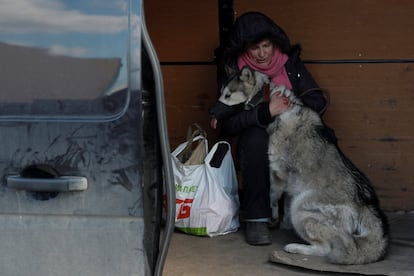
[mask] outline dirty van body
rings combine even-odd
[[[168,170],[163,174],[163,157],[170,149],[161,140],[166,140],[165,119],[156,91],[160,85],[153,85],[160,78],[154,68],[158,63],[144,25],[142,0],[130,1],[123,7],[110,0],[97,3],[65,1],[59,1],[59,5],[48,5],[42,2],[30,2],[25,14],[18,13],[18,2],[2,7],[12,14],[13,21],[4,25],[0,33],[0,59],[2,64],[8,64],[7,70],[0,70],[0,145],[0,170],[2,174],[0,190],[0,255],[1,275],[65,276],[70,275],[158,275],[163,262],[158,259],[165,248],[160,245],[160,229],[163,175],[168,179]],[[75,14],[79,20],[71,20]]]

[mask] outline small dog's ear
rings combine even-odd
[[[243,67],[241,72],[240,75],[240,80],[241,80],[248,83],[252,85],[255,85],[256,82],[254,73],[252,69],[246,66],[244,67]]]

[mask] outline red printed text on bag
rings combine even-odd
[[[190,216],[191,207],[193,200],[194,199],[183,199],[185,200],[180,199],[176,199],[176,204],[177,204],[181,205],[177,215],[177,219],[182,219],[189,218]]]

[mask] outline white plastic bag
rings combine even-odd
[[[230,145],[227,142],[221,141],[214,145],[204,160],[204,164],[192,165],[187,165],[183,164],[178,160],[177,155],[186,147],[187,143],[180,144],[172,154],[173,167],[176,190],[176,216],[175,225],[178,230],[191,234],[199,236],[209,236],[211,237],[237,231],[239,224],[238,214],[239,206],[237,178],[231,153]],[[204,138],[198,135],[193,141]]]

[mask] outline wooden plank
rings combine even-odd
[[[414,166],[414,92],[414,64],[357,64],[315,65],[307,65],[320,86],[328,90],[331,98],[331,103],[328,110],[324,116],[325,121],[335,129],[341,149],[357,166],[363,170],[372,181],[386,210],[414,210],[414,178],[411,171]]]
[[[214,49],[219,46],[218,31],[218,5],[217,1],[195,1],[177,0],[173,1],[167,0],[161,0],[157,1],[145,1],[145,14],[149,34],[159,57],[160,61],[214,61]]]
[[[397,135],[413,135],[412,128],[414,117],[413,107],[414,103],[413,93],[414,89],[414,84],[412,80],[414,76],[414,64],[347,64],[325,65],[308,65],[308,67],[320,85],[328,90],[331,98],[331,104],[327,113],[328,120],[334,124],[343,127],[351,126],[359,131],[364,131],[379,135],[381,132],[385,136],[389,137]]]
[[[329,1],[323,0],[299,0],[295,1],[287,0],[258,0],[254,1],[244,0],[234,1],[234,8],[237,16],[248,11],[260,11],[272,17],[280,26],[284,28],[293,43],[301,42],[304,50],[303,57],[307,59],[379,59],[414,58],[413,46],[414,42],[414,2],[410,0],[393,1],[389,0],[333,0]]]
[[[216,100],[218,91],[216,79],[216,67],[213,65],[209,66],[163,66],[162,69],[165,85],[165,95],[168,129],[171,148],[174,148],[185,140],[188,126],[194,122],[198,122],[207,132],[211,146],[217,137],[217,131],[211,129],[209,125],[210,119],[208,109]]]

